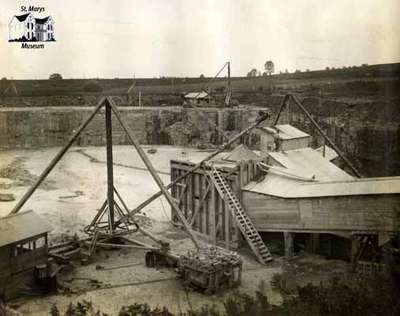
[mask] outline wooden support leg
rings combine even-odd
[[[292,258],[294,254],[293,239],[293,233],[289,232],[284,232],[284,239],[285,251],[285,255],[286,259],[288,259]]]
[[[356,236],[358,235],[353,235],[351,239],[351,255],[350,253],[351,259],[350,257],[352,267],[352,271],[354,272],[356,271],[358,256],[359,258],[360,246],[360,237]]]
[[[316,234],[312,234],[311,239],[312,237],[312,253],[318,253],[320,248],[320,234],[318,233],[314,233]]]
[[[319,235],[321,234],[315,233],[310,233],[306,241],[306,251],[309,253],[318,253],[319,249]]]

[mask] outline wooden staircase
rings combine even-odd
[[[208,173],[209,176],[221,197],[229,208],[239,228],[253,252],[256,256],[259,262],[264,264],[272,260],[272,257],[269,250],[264,243],[260,235],[247,215],[238,199],[227,182],[218,170],[213,165]]]

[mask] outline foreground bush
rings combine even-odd
[[[193,310],[176,316],[267,316],[272,315],[277,316],[281,315],[290,316],[304,315],[311,316],[383,316],[400,315],[399,287],[389,278],[382,277],[352,281],[351,283],[333,279],[326,285],[315,286],[310,284],[297,288],[297,293],[288,295],[284,293],[284,303],[280,306],[270,305],[262,283],[255,296],[251,296],[245,293],[237,292],[226,299],[220,312],[215,306],[204,306],[198,310]],[[123,307],[117,316],[174,316],[166,307],[153,309],[147,304],[135,304]],[[70,304],[64,316],[106,316],[99,311],[95,312],[91,303],[84,301],[75,305]],[[54,316],[61,315],[53,307],[50,315]]]

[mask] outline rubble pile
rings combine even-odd
[[[235,266],[242,266],[242,261],[239,255],[235,252],[231,251],[218,247],[207,247],[201,249],[197,252],[192,251],[188,251],[187,254],[180,256],[179,265],[189,267],[192,269],[206,273],[210,273],[216,271],[228,268]]]
[[[224,288],[231,288],[241,284],[242,259],[234,252],[228,251],[218,247],[209,247],[207,248],[203,248],[196,252],[189,251],[186,255],[182,255],[178,261],[178,272],[185,285],[194,288],[198,288],[202,290],[206,293],[215,293]]]

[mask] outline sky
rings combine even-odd
[[[400,62],[400,0],[202,0],[52,0],[42,1],[0,0],[0,77],[19,79],[46,79],[52,73],[60,73],[65,78],[119,78],[172,76],[183,77],[196,77],[200,75],[214,76],[226,61],[231,61],[232,76],[245,76],[250,69],[255,68],[262,71],[267,60],[272,60],[275,65],[275,71],[317,69],[355,65]],[[45,43],[43,49],[22,49],[20,43],[8,42],[9,33],[8,25],[13,15],[22,14],[20,9],[22,5],[45,7],[45,12],[40,14],[33,12],[34,17],[52,16],[55,22],[54,26],[56,42]]]

